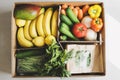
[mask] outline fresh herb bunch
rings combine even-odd
[[[17,62],[17,72],[20,73],[24,73],[33,72],[37,72],[38,71],[36,67],[36,64],[40,62],[42,58],[41,56],[34,56],[30,57],[26,57],[22,59],[18,59]]]
[[[53,42],[51,45],[50,44],[46,50],[46,53],[43,60],[42,59],[42,64],[41,62],[37,65],[39,65],[39,72],[40,76],[56,76],[65,77],[69,77],[71,75],[69,71],[67,71],[66,66],[67,61],[71,58],[72,58],[72,54],[73,50],[72,50],[68,52],[65,50],[61,50],[60,46],[57,44],[59,43]]]

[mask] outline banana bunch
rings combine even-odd
[[[20,46],[23,47],[31,47],[35,46],[40,47],[44,46],[45,44],[50,45],[53,40],[57,40],[55,39],[57,35],[58,21],[57,22],[58,18],[58,10],[55,10],[54,12],[53,8],[48,8],[46,11],[45,8],[41,8],[40,13],[39,11],[39,16],[37,17],[33,20],[27,20],[17,19],[15,20],[16,22],[17,27],[18,25],[17,36],[17,40]]]

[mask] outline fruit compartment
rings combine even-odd
[[[70,3],[72,4],[68,3],[65,4],[69,6],[70,5],[71,5],[75,6],[76,8],[76,6],[82,9],[86,4],[90,6],[92,6],[96,4],[100,5],[102,9],[101,14],[99,18],[101,18],[103,22],[103,26],[101,30],[99,32],[95,32],[97,33],[97,37],[96,40],[86,40],[83,38],[79,38],[79,40],[72,40],[71,38],[67,37],[67,40],[62,40],[60,39],[61,35],[66,35],[62,33],[61,33],[59,29],[58,36],[58,41],[61,43],[100,43],[104,42],[104,38],[102,38],[104,35],[104,26],[105,28],[104,23],[105,25],[104,16],[104,12],[103,3],[96,3],[98,2],[92,3],[84,3],[83,1],[83,4],[75,3],[77,4],[72,3],[74,4]],[[85,14],[84,13],[82,20],[85,16],[89,16],[88,12]],[[60,21],[62,20],[59,18],[59,25],[60,28],[60,23],[64,21]],[[61,6],[64,4],[60,4],[60,6],[59,13],[60,11],[61,12],[61,8],[62,10]],[[72,29],[70,29],[70,32],[72,32]],[[60,16],[61,14],[61,13],[59,15],[60,18]],[[73,32],[72,34],[74,35]],[[81,23],[81,20],[80,21]],[[74,24],[74,23],[73,22],[73,24]],[[91,29],[91,28],[90,27],[90,29]]]
[[[15,35],[16,37],[15,37],[16,39],[15,39],[15,44],[17,44],[15,45],[15,49],[37,49],[37,48],[41,48],[48,45],[45,44],[44,46],[41,47],[38,47],[34,45],[32,47],[22,47],[19,44],[18,40],[17,40],[17,32],[18,32],[18,30],[19,29],[18,26],[16,25],[15,18],[13,18],[13,22],[14,22],[13,24],[14,24],[13,26],[16,26],[16,28],[14,28],[15,32],[16,35]],[[53,8],[53,13],[55,10],[59,10],[59,5],[56,4],[51,4],[46,6],[45,5],[38,5],[38,4],[36,4],[38,6],[45,9],[45,12],[48,8],[50,8],[50,7]],[[16,3],[16,6],[15,7],[18,5],[31,5],[31,4],[26,4],[26,3],[18,4]],[[39,36],[37,31],[37,36]],[[34,39],[33,37],[32,39]],[[34,4],[35,5],[35,4]],[[14,11],[13,12],[14,12]],[[33,20],[32,20],[33,21]],[[57,39],[57,38],[56,38]]]

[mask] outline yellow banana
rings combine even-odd
[[[32,39],[31,35],[30,37],[29,29],[31,21],[32,20],[27,20],[23,29],[24,29],[24,35],[26,39],[31,41]]]
[[[55,10],[52,17],[51,27],[51,31],[52,35],[56,37],[57,35],[58,22],[58,10]]]
[[[39,36],[41,36],[45,37],[45,35],[43,29],[43,23],[42,25],[44,14],[43,13],[39,16],[38,16],[36,24],[38,25],[36,25],[37,27],[37,31]]]
[[[45,8],[41,8],[39,14],[39,15],[45,12]]]
[[[43,29],[46,36],[51,35],[50,27],[50,23],[53,11],[53,8],[48,8],[45,13],[43,21]]]
[[[26,21],[27,20],[19,19],[15,19],[16,25],[19,27],[23,27],[25,25]]]
[[[36,19],[35,19],[31,22],[29,32],[30,30],[30,36],[33,38],[37,37],[36,24]]]
[[[17,34],[17,38],[18,42],[21,47],[32,47],[33,45],[33,43],[25,38],[24,36],[24,32],[22,26],[20,29],[19,27]]]

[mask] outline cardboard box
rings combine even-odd
[[[32,4],[40,6],[44,7],[43,6],[47,7],[45,6],[58,6],[59,8],[60,9],[59,5],[60,7],[60,5],[65,3],[65,4],[77,6],[82,6],[86,4],[92,5],[95,4],[100,4],[102,7],[102,12],[101,17],[103,21],[104,24],[102,25],[104,25],[102,30],[99,34],[98,39],[97,41],[60,41],[59,36],[60,34],[58,30],[58,35],[57,39],[61,45],[63,49],[64,48],[65,48],[67,44],[98,44],[98,47],[99,51],[98,55],[95,59],[99,61],[94,64],[97,66],[94,66],[94,70],[98,70],[95,72],[89,73],[77,74],[71,75],[76,77],[77,75],[78,77],[81,76],[86,75],[84,76],[91,75],[105,75],[106,70],[105,67],[105,63],[106,65],[105,60],[105,26],[104,11],[104,6],[102,2],[83,2],[77,1],[75,2],[18,2],[14,3],[12,13],[11,24],[12,22],[11,31],[12,36],[11,40],[12,38],[11,42],[12,40],[11,44],[12,42],[11,51],[11,55],[12,65],[11,63],[12,67],[11,66],[12,70],[12,76],[15,77],[25,77],[24,75],[22,76],[17,75],[16,67],[17,63],[16,63],[17,61],[15,60],[17,60],[15,55],[16,53],[16,51],[21,50],[26,50],[26,48],[20,48],[18,45],[16,38],[17,28],[15,22],[14,14],[14,10],[16,6],[16,5],[21,4]],[[34,48],[28,48],[32,50],[33,50],[37,48]],[[60,24],[60,17],[59,15],[59,19],[58,21]],[[28,76],[31,77],[36,77],[34,76],[30,75],[32,76]],[[36,49],[41,49],[39,48],[38,48]],[[60,11],[59,14],[60,15]]]

